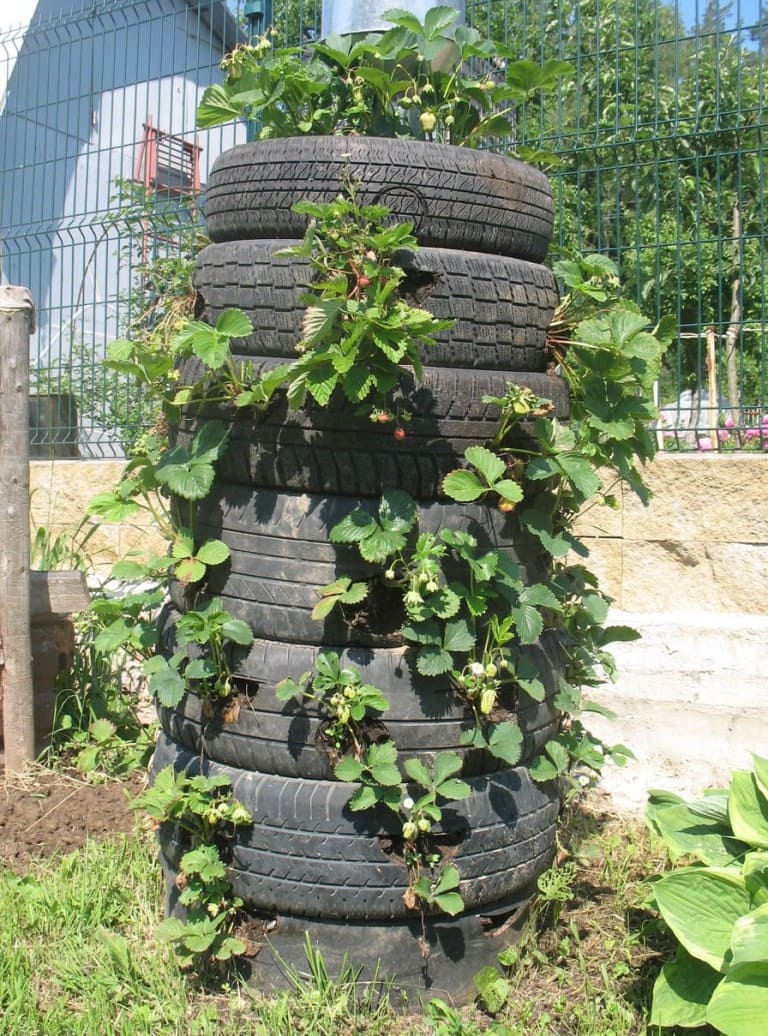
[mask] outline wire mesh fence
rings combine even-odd
[[[552,258],[575,249],[609,256],[618,264],[626,292],[654,319],[669,313],[677,318],[681,334],[667,358],[659,389],[661,442],[672,449],[761,449],[768,445],[768,316],[766,300],[766,208],[768,204],[765,103],[768,86],[768,16],[760,0],[662,3],[646,0],[467,0],[466,20],[530,60],[564,59],[571,64],[555,95],[518,113],[518,143],[554,151],[561,163],[549,171],[556,198],[557,226]],[[127,378],[100,365],[108,341],[128,335],[136,320],[151,319],[166,290],[189,291],[189,263],[203,228],[199,195],[212,162],[223,149],[246,139],[246,125],[203,132],[195,127],[195,110],[204,88],[221,77],[219,61],[235,44],[273,24],[286,42],[305,42],[321,33],[321,0],[53,0],[40,0],[29,24],[7,28],[8,14],[0,16],[0,257],[3,281],[28,285],[39,305],[33,361],[34,408],[33,452],[39,455],[106,456],[128,451],[153,417]]]

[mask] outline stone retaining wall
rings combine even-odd
[[[630,613],[696,611],[768,615],[768,455],[660,454],[647,469],[647,482],[655,495],[646,507],[627,489],[620,490],[621,505],[615,512],[604,507],[590,509],[579,521],[578,532],[590,549],[589,563],[600,578],[602,587],[615,599],[616,606]]]
[[[618,607],[631,613],[697,611],[768,615],[768,456],[751,454],[729,455],[662,454],[647,468],[647,480],[655,495],[646,508],[626,489],[619,491],[619,509],[591,508],[579,521],[578,532],[591,551],[588,563]],[[33,526],[46,526],[53,533],[74,529],[83,518],[89,498],[114,486],[123,464],[119,461],[32,461],[31,465]],[[134,549],[164,549],[147,516],[142,515],[123,525],[102,525],[88,546],[103,574],[116,557]]]

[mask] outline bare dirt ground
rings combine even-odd
[[[24,776],[6,776],[0,767],[0,865],[22,875],[27,870],[31,859],[67,853],[82,847],[88,837],[102,839],[112,835],[131,832],[135,825],[134,812],[128,808],[128,801],[139,793],[145,782],[144,774],[140,774],[126,781],[110,781],[100,784],[90,784],[77,775],[60,774],[35,766]]]

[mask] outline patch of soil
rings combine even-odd
[[[145,774],[139,773],[123,781],[111,781],[101,784],[90,784],[77,775],[62,774],[43,768],[34,768],[24,775],[6,777],[0,769],[0,866],[21,875],[29,868],[31,860],[66,854],[82,847],[88,838],[103,839],[135,830],[136,818],[128,804],[145,786]]]

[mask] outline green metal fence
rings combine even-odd
[[[660,437],[670,449],[762,449],[761,422],[768,409],[766,268],[768,19],[755,0],[697,5],[696,0],[667,4],[646,0],[467,0],[467,20],[531,60],[566,59],[573,67],[555,95],[519,114],[520,142],[556,151],[562,164],[550,172],[558,209],[553,257],[572,249],[601,252],[617,261],[626,290],[652,318],[671,313],[679,321],[680,337],[668,358],[658,391],[664,419]],[[137,314],[158,300],[165,279],[184,275],[177,258],[193,246],[200,209],[190,200],[218,152],[245,138],[245,127],[199,134],[193,115],[203,87],[216,80],[221,56],[258,24],[267,3],[214,0],[42,0],[27,29],[0,28],[0,243],[3,280],[31,286],[39,309],[33,360],[37,423],[32,438],[36,454],[100,456],[123,452],[153,417],[127,380],[99,366],[107,342],[128,333]],[[320,0],[274,0],[274,22],[283,39],[309,39],[320,32]]]

